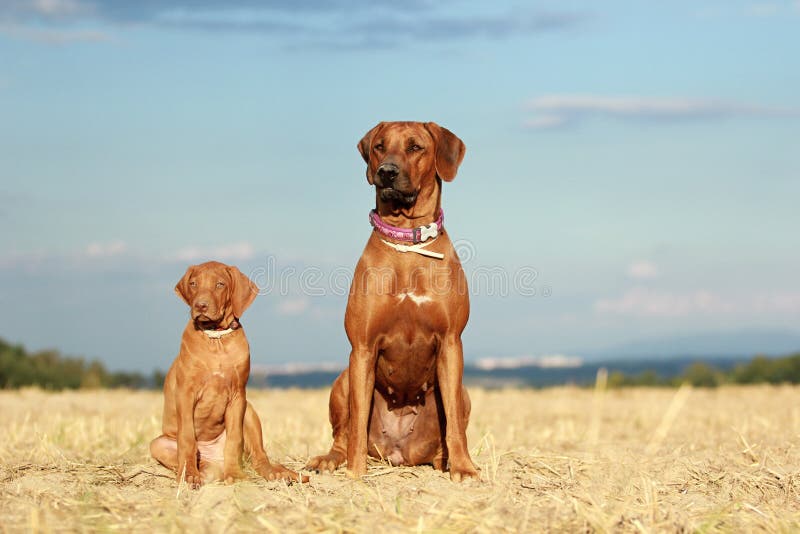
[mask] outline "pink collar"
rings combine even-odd
[[[370,223],[379,234],[398,241],[410,242],[415,244],[425,242],[426,240],[436,238],[443,227],[443,210],[440,209],[439,215],[436,221],[428,225],[412,228],[401,228],[390,225],[384,222],[374,209],[370,211],[369,217]]]

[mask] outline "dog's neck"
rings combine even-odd
[[[441,180],[437,177],[429,187],[423,187],[420,191],[414,204],[410,206],[399,206],[395,202],[381,200],[380,194],[376,189],[376,212],[385,223],[394,227],[410,229],[431,224],[436,221],[441,210]]]
[[[440,210],[436,219],[433,223],[409,229],[390,225],[385,222],[375,210],[370,212],[369,220],[375,231],[382,236],[382,240],[391,245],[385,238],[395,242],[406,243],[411,243],[417,246],[424,246],[436,239],[443,229],[444,213]],[[438,252],[434,256],[439,257]],[[415,251],[419,251],[415,247]],[[401,246],[398,250],[404,247]]]
[[[205,329],[195,324],[195,329],[201,331],[209,338],[214,339],[218,339],[232,333],[241,328],[241,325],[238,319],[235,318],[229,322],[227,327],[219,326],[213,329]]]

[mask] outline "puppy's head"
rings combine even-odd
[[[401,209],[413,207],[420,196],[435,195],[438,180],[453,181],[465,153],[465,145],[455,134],[433,122],[381,122],[367,133],[359,143],[358,148],[368,166],[366,173],[368,182],[376,187],[379,201],[391,204],[393,208]]]
[[[205,330],[224,328],[240,317],[257,296],[258,288],[255,284],[235,267],[212,261],[198,265],[190,266],[175,288],[176,292],[190,308],[190,314],[196,328]]]

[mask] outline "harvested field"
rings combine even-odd
[[[0,528],[5,531],[264,531],[485,532],[575,531],[664,532],[798,531],[800,521],[800,387],[724,387],[716,390],[626,389],[603,392],[572,388],[538,390],[471,390],[473,409],[468,435],[473,458],[481,468],[482,481],[454,484],[430,467],[392,468],[375,461],[364,480],[349,480],[342,469],[333,475],[314,475],[310,484],[289,486],[253,478],[233,485],[210,484],[195,492],[178,486],[172,475],[149,458],[148,442],[160,432],[161,394],[153,392],[110,391],[50,393],[34,390],[0,392]],[[262,418],[269,457],[295,469],[331,445],[327,417],[327,391],[249,391],[249,397]]]

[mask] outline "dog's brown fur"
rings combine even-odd
[[[395,251],[380,240],[390,240],[373,232],[357,265],[345,316],[345,329],[352,347],[348,368],[334,381],[329,406],[334,442],[328,454],[312,458],[306,467],[320,471],[334,470],[346,460],[349,474],[355,477],[365,474],[367,455],[387,459],[395,465],[415,465],[429,463],[442,470],[448,467],[453,481],[478,475],[469,454],[465,434],[470,411],[470,399],[462,384],[463,362],[461,335],[470,314],[466,278],[448,234],[444,231],[425,249],[444,254],[444,260]],[[358,146],[367,165],[367,181],[376,187],[376,208],[381,218],[392,226],[411,228],[432,223],[440,210],[442,180],[452,182],[465,153],[464,143],[450,131],[433,123],[396,122],[379,124],[365,135]],[[388,165],[398,172],[390,179],[380,170]]]
[[[253,467],[260,475],[269,480],[283,479],[293,481],[301,480],[299,475],[279,464],[271,464],[263,448],[261,423],[253,407],[247,402],[245,392],[250,366],[249,346],[243,329],[237,321],[257,296],[257,286],[235,267],[216,262],[208,262],[188,269],[175,288],[177,294],[191,307],[191,319],[183,332],[180,351],[166,375],[164,390],[163,434],[152,441],[150,447],[152,456],[162,464],[176,472],[179,482],[183,477],[190,487],[197,487],[203,483],[220,479],[229,482],[246,477],[241,465],[243,452],[247,452]],[[209,337],[204,331],[223,330],[234,327],[232,332],[216,339]]]

